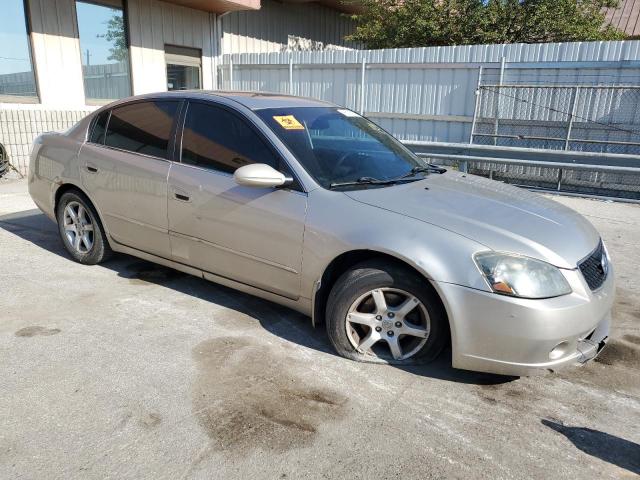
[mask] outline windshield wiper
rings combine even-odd
[[[438,166],[433,164],[428,164],[428,167],[432,172],[440,174],[443,174],[447,172],[447,169],[443,167]]]
[[[370,177],[362,177],[354,181],[340,182],[335,182],[330,184],[330,188],[363,185],[389,185],[414,181],[419,180],[417,179],[411,178],[420,173],[427,173],[432,172],[442,174],[446,172],[446,169],[432,164],[427,164],[427,166],[418,166],[414,167],[408,172],[398,177],[383,180]]]
[[[414,179],[404,178],[397,178],[382,180],[371,177],[362,177],[358,179],[353,181],[339,182],[335,182],[330,184],[330,188],[344,187],[348,186],[367,185],[391,185],[393,184],[414,181]]]
[[[427,164],[427,166],[418,166],[414,167],[408,172],[401,176],[396,178],[395,180],[403,179],[407,178],[412,177],[420,173],[428,173],[430,172],[442,174],[446,172],[446,169],[432,164]]]

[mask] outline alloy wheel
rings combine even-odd
[[[84,206],[75,201],[71,201],[66,206],[64,210],[63,221],[63,226],[65,235],[69,244],[77,253],[84,254],[88,253],[92,249],[94,242],[94,225],[90,214]]]
[[[430,333],[430,319],[425,305],[414,295],[403,290],[392,288],[377,288],[362,295],[352,303],[346,316],[346,329],[348,338],[353,347],[364,354],[378,357],[383,359],[404,360],[408,359],[420,351],[427,341]]]

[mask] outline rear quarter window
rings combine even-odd
[[[91,143],[100,144],[104,144],[104,139],[108,120],[110,111],[106,109],[106,111],[100,113],[97,117],[92,124],[92,126],[88,140]]]

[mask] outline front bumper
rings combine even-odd
[[[437,283],[450,319],[452,339],[452,359],[454,368],[517,376],[533,375],[575,364],[582,364],[594,358],[603,348],[608,338],[615,292],[614,272],[612,267],[604,284],[596,292],[591,291],[578,270],[563,271],[574,292],[557,298],[535,300],[510,297],[448,283]]]

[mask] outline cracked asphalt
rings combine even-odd
[[[514,379],[450,369],[446,356],[426,367],[403,368],[357,363],[334,356],[323,329],[313,330],[308,319],[292,311],[209,282],[121,254],[102,266],[85,267],[70,260],[58,239],[56,227],[37,210],[27,194],[24,180],[0,180],[0,471],[0,478],[46,479],[385,478],[635,478],[640,471],[640,205],[551,196],[584,214],[602,233],[618,272],[618,290],[610,345],[597,360],[585,366],[539,377]]]

